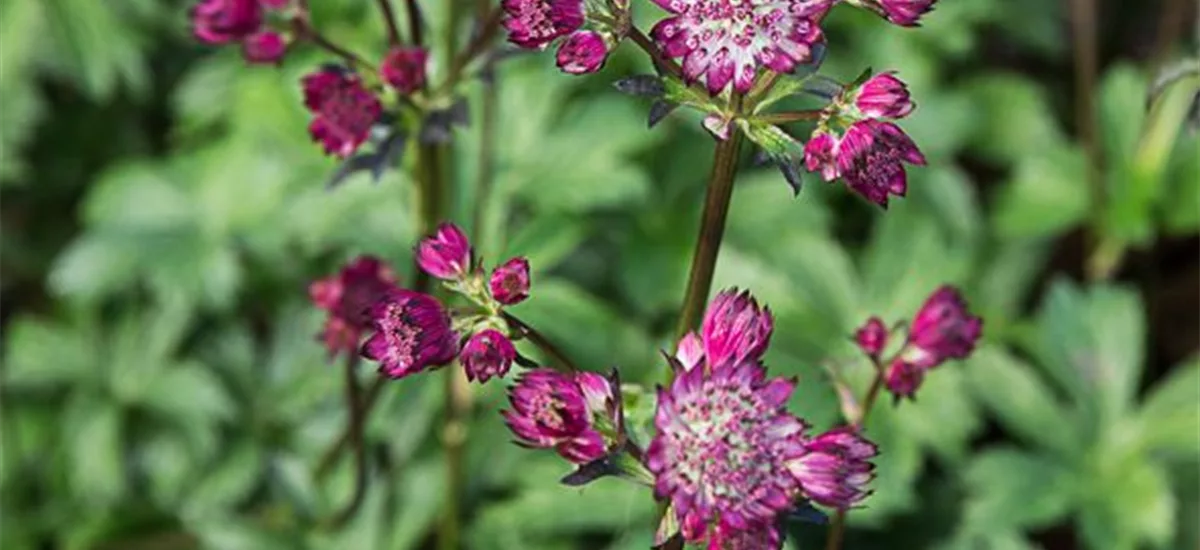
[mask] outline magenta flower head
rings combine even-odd
[[[876,0],[878,4],[876,11],[887,20],[897,25],[909,27],[919,26],[919,20],[926,13],[932,10],[936,0]]]
[[[877,447],[850,428],[842,426],[828,431],[804,443],[805,451],[799,458],[790,462],[790,468],[802,487],[805,496],[817,503],[840,509],[846,509],[862,501],[869,493],[865,486],[874,478],[874,465],[869,461],[877,455]]]
[[[819,21],[833,4],[833,0],[652,0],[673,15],[654,26],[650,34],[661,46],[668,57],[681,59],[684,76],[692,82],[705,78],[708,91],[715,96],[732,81],[736,90],[743,93],[749,91],[760,67],[766,67],[777,72],[786,73],[811,59],[814,45],[822,39]]]
[[[314,282],[309,286],[310,297],[316,306],[328,313],[324,329],[317,337],[324,342],[331,357],[341,352],[354,353],[358,347],[361,334],[372,326],[369,311],[372,305],[392,289],[397,288],[394,273],[380,259],[370,256],[360,256],[334,275]]]
[[[571,74],[583,74],[595,72],[601,68],[607,58],[608,52],[607,44],[600,33],[593,31],[578,31],[568,36],[557,50],[556,59],[558,67],[564,72]]]
[[[529,264],[525,257],[516,257],[495,268],[492,273],[489,280],[489,288],[494,299],[504,305],[514,305],[523,301],[529,296],[530,282]]]
[[[939,364],[947,359],[964,359],[970,354],[981,335],[982,319],[971,315],[967,308],[967,304],[957,289],[949,286],[942,286],[931,295],[917,313],[910,328],[909,337],[909,345],[916,350],[911,359],[922,367],[930,368]]]
[[[837,145],[837,138],[819,128],[804,146],[805,167],[812,172],[819,172],[825,181],[832,181],[838,177],[838,172],[835,157],[835,152]]]
[[[511,341],[502,333],[494,329],[485,329],[473,335],[467,342],[459,354],[459,361],[463,365],[467,378],[472,381],[486,382],[493,377],[503,377],[509,370],[517,354],[515,347]]]
[[[748,291],[740,292],[734,288],[721,291],[708,306],[701,327],[700,335],[707,360],[712,366],[747,361],[758,361],[766,351],[773,329],[773,318],[768,308],[760,307]]]
[[[914,111],[915,105],[911,100],[907,86],[903,81],[896,77],[894,72],[886,72],[875,75],[862,84],[858,89],[850,92],[850,96],[858,110],[866,117],[900,119]]]
[[[906,398],[913,398],[924,379],[926,368],[897,357],[888,367],[884,377],[884,382],[887,388],[897,399]]]
[[[370,313],[375,332],[362,346],[362,356],[380,362],[380,371],[393,379],[397,379],[423,371],[430,367],[444,365],[453,359],[457,351],[457,339],[451,328],[450,317],[437,300],[430,296],[406,289],[391,289],[371,308]]]
[[[895,124],[874,119],[865,119],[852,124],[837,146],[837,170],[851,189],[873,202],[886,208],[890,195],[905,196],[907,188],[907,178],[904,164],[925,165],[926,159],[909,137]]]
[[[887,329],[881,319],[873,316],[861,327],[855,332],[855,340],[859,348],[867,355],[873,357],[877,357],[883,350],[887,344],[889,334]]]
[[[287,43],[282,35],[274,31],[264,30],[249,36],[243,40],[243,56],[248,62],[258,64],[276,64],[280,62],[287,50]]]
[[[472,246],[462,230],[452,223],[441,223],[434,234],[424,239],[418,244],[416,252],[417,263],[425,272],[434,277],[445,280],[451,280],[460,279],[468,273],[472,264]]]
[[[203,0],[191,9],[191,22],[193,35],[200,41],[210,44],[224,44],[241,40],[258,31],[262,23],[262,11],[258,0]]]
[[[387,83],[402,94],[410,94],[422,88],[426,82],[426,69],[428,53],[424,47],[393,47],[385,58],[380,68],[382,76]]]
[[[607,451],[605,439],[593,426],[593,411],[589,405],[589,398],[574,375],[543,368],[524,372],[508,394],[513,409],[502,412],[505,422],[518,439],[518,444],[533,448],[553,448],[563,457],[576,464],[585,464],[605,456]]]
[[[800,484],[787,465],[805,454],[802,434],[806,427],[802,420],[788,413],[785,407],[796,382],[784,379],[767,380],[763,368],[754,361],[719,365],[710,370],[695,368],[679,373],[669,389],[660,388],[654,421],[657,433],[646,450],[646,466],[654,474],[656,496],[670,500],[685,540],[693,543],[709,539],[710,547],[739,533],[772,529],[779,514],[791,509]]]
[[[325,68],[302,78],[302,82],[306,106],[313,114],[313,119],[309,127],[313,139],[321,142],[325,150],[329,154],[344,158],[354,152],[367,138],[373,125],[381,114],[382,107],[378,99],[364,87],[359,77],[353,72],[338,68]]]
[[[509,42],[527,49],[541,49],[556,39],[571,33],[582,27],[585,21],[584,0],[503,0],[502,7],[506,14],[504,26],[509,32]]]

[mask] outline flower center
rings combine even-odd
[[[408,317],[406,309],[403,304],[393,303],[388,305],[387,313],[383,327],[388,345],[389,360],[394,361],[404,368],[410,367],[414,362],[419,330]]]

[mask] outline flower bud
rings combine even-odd
[[[529,296],[530,284],[529,263],[523,256],[511,259],[494,269],[489,280],[489,288],[494,299],[504,305],[512,305],[522,302]]]
[[[441,223],[435,233],[420,242],[416,251],[417,263],[425,272],[434,277],[445,280],[452,280],[462,278],[471,269],[472,251],[470,243],[467,238],[457,226],[451,223]]]
[[[410,94],[422,88],[426,82],[426,69],[428,54],[426,49],[419,47],[395,47],[386,56],[380,68],[383,79],[391,86],[402,94]]]
[[[860,349],[869,356],[876,357],[881,353],[886,346],[888,341],[888,331],[882,320],[873,316],[860,328],[855,332],[855,340]]]
[[[886,387],[897,399],[906,398],[913,398],[924,379],[926,368],[897,357],[890,365],[884,375],[884,382]]]
[[[970,354],[981,335],[982,321],[979,317],[972,316],[968,310],[966,302],[955,288],[948,286],[942,286],[931,295],[917,313],[910,328],[909,344],[915,350],[906,357],[924,368],[931,368],[949,359],[964,359]]]
[[[915,107],[905,83],[895,76],[892,71],[875,75],[869,79],[856,90],[851,92],[855,105],[860,112],[867,117],[900,119],[911,113]]]
[[[247,62],[259,64],[276,64],[280,62],[287,50],[287,43],[281,34],[271,31],[261,31],[246,38],[243,42],[243,56]]]
[[[583,74],[595,72],[603,66],[608,54],[607,46],[602,36],[594,31],[577,31],[569,36],[559,46],[556,56],[557,65],[563,71],[570,74]]]
[[[874,465],[869,461],[877,455],[877,446],[863,438],[853,429],[846,427],[837,427],[805,442],[805,453],[790,463],[790,467],[808,498],[820,504],[840,509],[846,509],[862,501],[869,493],[865,486],[874,478]]]
[[[701,328],[701,338],[707,359],[710,365],[715,366],[728,363],[739,363],[745,360],[760,360],[768,345],[773,328],[773,318],[768,308],[761,308],[749,292],[740,292],[735,288],[720,292],[712,301],[706,311]]]
[[[509,370],[516,356],[516,350],[512,342],[502,333],[494,329],[485,329],[473,335],[467,342],[459,354],[459,360],[464,368],[468,380],[481,382],[486,382],[493,377],[503,377]]]

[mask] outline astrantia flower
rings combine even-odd
[[[517,437],[519,444],[534,448],[553,448],[562,456],[573,463],[584,464],[603,457],[607,452],[605,439],[593,426],[593,413],[588,397],[574,375],[547,369],[536,369],[523,373],[508,394],[513,409],[502,412],[505,422]]]
[[[732,79],[736,90],[743,93],[749,91],[760,67],[767,67],[778,72],[788,72],[811,59],[813,46],[822,39],[819,21],[832,4],[832,0],[652,0],[673,15],[655,25],[651,32],[669,58],[683,58],[682,67],[685,78],[695,81],[704,77],[709,92],[715,95],[725,89]]]
[[[504,25],[509,33],[509,41],[522,48],[541,49],[554,40],[578,30],[584,23],[584,0],[503,0],[502,6],[506,14]]]
[[[324,329],[318,337],[324,342],[331,356],[343,351],[353,353],[357,349],[362,332],[370,328],[369,308],[390,290],[397,287],[393,272],[377,258],[370,256],[361,256],[342,269],[339,273],[312,283],[309,288],[310,297],[317,307],[328,312]]]
[[[434,234],[423,239],[418,245],[416,251],[417,264],[428,274],[439,279],[450,280],[461,278],[471,269],[472,251],[470,242],[460,228],[451,223],[441,223]]]
[[[708,369],[696,368],[678,373],[670,389],[659,389],[655,423],[657,432],[646,452],[647,467],[655,475],[655,493],[672,503],[685,539],[692,542],[731,536],[735,533],[760,530],[772,526],[778,514],[791,508],[799,489],[799,482],[786,466],[805,452],[802,436],[806,424],[787,412],[785,405],[794,388],[794,381],[782,379],[767,380],[763,368],[755,362],[729,363]]]
[[[320,141],[327,153],[344,158],[354,152],[367,138],[373,125],[379,117],[382,107],[378,99],[364,87],[359,77],[353,72],[336,68],[326,68],[304,77],[302,81],[306,106],[314,115],[309,130],[314,139]]]
[[[895,124],[874,119],[865,119],[852,124],[836,147],[836,163],[838,172],[849,187],[871,201],[884,207],[888,204],[889,195],[905,196],[907,188],[907,178],[904,163],[922,165],[926,163],[924,156],[909,137]]]
[[[725,364],[759,360],[767,348],[773,328],[773,318],[768,308],[760,307],[748,291],[739,293],[737,288],[723,290],[712,300],[707,309],[702,323],[700,335],[707,360],[714,366]]]
[[[395,47],[386,56],[380,68],[381,73],[385,81],[402,94],[410,94],[423,87],[426,81],[426,68],[428,53],[426,49],[419,47]]]
[[[393,378],[401,378],[424,370],[432,366],[444,365],[453,359],[457,351],[456,339],[452,330],[449,316],[438,301],[430,296],[405,289],[391,289],[371,307],[369,314],[376,332],[362,346],[363,356],[379,362],[381,372]]]
[[[247,37],[243,41],[243,56],[249,63],[272,64],[278,63],[283,57],[287,50],[287,43],[282,35],[273,31],[261,31]]]
[[[832,181],[838,177],[835,153],[837,138],[822,130],[818,129],[804,147],[805,163],[806,168],[812,172],[819,172],[825,181]]]
[[[484,383],[493,377],[503,377],[509,370],[516,356],[516,350],[512,342],[502,333],[493,329],[485,329],[473,335],[464,346],[459,355],[459,360],[464,368],[468,380]]]
[[[967,308],[966,302],[955,288],[948,286],[942,286],[931,295],[917,313],[910,328],[909,337],[909,346],[914,349],[905,356],[923,367],[933,367],[948,359],[963,359],[970,354],[981,334],[982,319],[971,315]]]
[[[884,375],[884,383],[888,390],[897,398],[912,398],[924,379],[926,368],[897,357],[888,367]]]
[[[840,509],[846,509],[862,501],[869,493],[865,486],[874,478],[874,466],[870,461],[877,453],[877,447],[846,426],[833,429],[805,442],[803,455],[789,463],[791,470],[801,485],[805,496],[817,503]]]
[[[262,23],[262,10],[258,0],[201,0],[191,11],[192,34],[199,40],[209,44],[223,44],[242,40],[259,30]]]
[[[877,357],[887,345],[888,337],[888,331],[882,320],[877,317],[871,317],[865,324],[856,331],[855,336],[856,343],[863,352],[872,357]]]
[[[606,42],[600,34],[594,31],[580,31],[572,34],[561,44],[556,54],[557,66],[563,71],[570,74],[582,74],[594,72],[600,69],[604,63],[608,54],[608,48]]]
[[[856,89],[849,93],[857,109],[865,116],[876,118],[890,118],[897,119],[905,117],[912,112],[915,106],[911,100],[907,85],[892,72],[885,72],[873,76]]]
[[[876,11],[889,21],[897,25],[911,27],[918,26],[920,18],[932,9],[936,0],[876,0],[878,6]]]
[[[489,288],[494,299],[498,302],[505,305],[512,305],[522,302],[529,296],[530,284],[529,262],[523,256],[511,259],[494,269],[489,280]]]
[[[717,528],[711,535],[708,544],[708,548],[714,550],[775,550],[781,547],[782,541],[780,530],[773,525],[765,525],[749,529],[741,529],[733,530]]]

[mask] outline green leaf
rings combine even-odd
[[[266,525],[256,524],[249,520],[235,517],[208,518],[189,527],[189,531],[195,533],[206,548],[225,550],[295,550],[303,547],[298,541],[292,540]]]
[[[1035,152],[1021,158],[1013,178],[1001,188],[992,217],[992,226],[1001,237],[1007,239],[1024,239],[1053,237],[1085,221],[1089,203],[1088,194],[1086,160],[1082,152],[1075,146],[1055,146],[1052,148]]]
[[[1011,448],[993,448],[978,454],[963,474],[968,492],[963,527],[969,533],[1003,533],[1015,530],[1030,530],[1053,525],[1062,520],[1076,501],[1073,484],[1074,480],[1071,470],[1047,457],[1030,454]]]
[[[1061,148],[1065,139],[1043,89],[1035,81],[1013,74],[991,73],[966,83],[966,89],[974,96],[979,120],[976,133],[972,142],[974,148],[991,159],[1004,162],[1013,162],[1041,152]]]
[[[1006,430],[1029,442],[1049,450],[1064,458],[1074,456],[1082,442],[1077,440],[1073,411],[1066,410],[1055,398],[1053,393],[1030,366],[997,347],[984,347],[976,350],[966,366],[969,384],[975,396],[989,408]]]
[[[1172,370],[1171,374],[1152,388],[1132,427],[1141,448],[1151,453],[1166,452],[1194,458],[1200,446],[1200,410],[1196,407],[1200,400],[1200,357],[1194,357]]]
[[[444,465],[440,459],[424,459],[407,468],[397,488],[399,501],[404,504],[400,509],[398,516],[391,520],[393,524],[390,543],[386,548],[401,549],[417,548],[430,527],[439,516],[445,496],[445,480]]]
[[[99,380],[99,366],[95,356],[97,343],[88,332],[88,325],[74,326],[62,322],[23,317],[17,317],[6,329],[4,381],[8,388],[14,390],[27,390],[91,384]]]
[[[580,247],[589,230],[588,223],[571,216],[544,215],[532,218],[518,228],[506,244],[504,253],[494,258],[487,258],[490,262],[498,263],[509,257],[524,256],[529,260],[532,269],[536,272],[546,272],[551,270],[564,260],[566,256]]]
[[[1139,455],[1120,448],[1099,449],[1093,457],[1094,471],[1080,482],[1086,492],[1079,518],[1080,533],[1090,547],[1117,550],[1139,548],[1144,541],[1158,548],[1164,548],[1174,534],[1176,503],[1167,477],[1160,467]]]
[[[243,440],[236,443],[222,456],[222,460],[202,478],[196,487],[189,495],[182,509],[186,517],[192,519],[202,519],[223,513],[226,510],[242,503],[260,483],[265,464],[263,455],[256,441]]]
[[[72,493],[80,502],[93,506],[105,506],[118,500],[126,490],[121,412],[115,405],[90,396],[78,396],[68,404],[63,421],[63,437],[70,466],[67,472]]]
[[[960,369],[973,367],[969,364],[950,364],[928,374],[922,386],[919,398],[913,403],[902,406],[896,412],[899,428],[923,445],[931,449],[942,459],[952,464],[957,464],[967,458],[970,439],[984,427],[980,417],[979,409],[968,390],[965,376]],[[888,406],[887,395],[876,407]]]
[[[203,364],[190,362],[162,371],[156,375],[143,399],[145,406],[171,420],[225,421],[233,419],[236,412],[236,405],[217,376]]]

